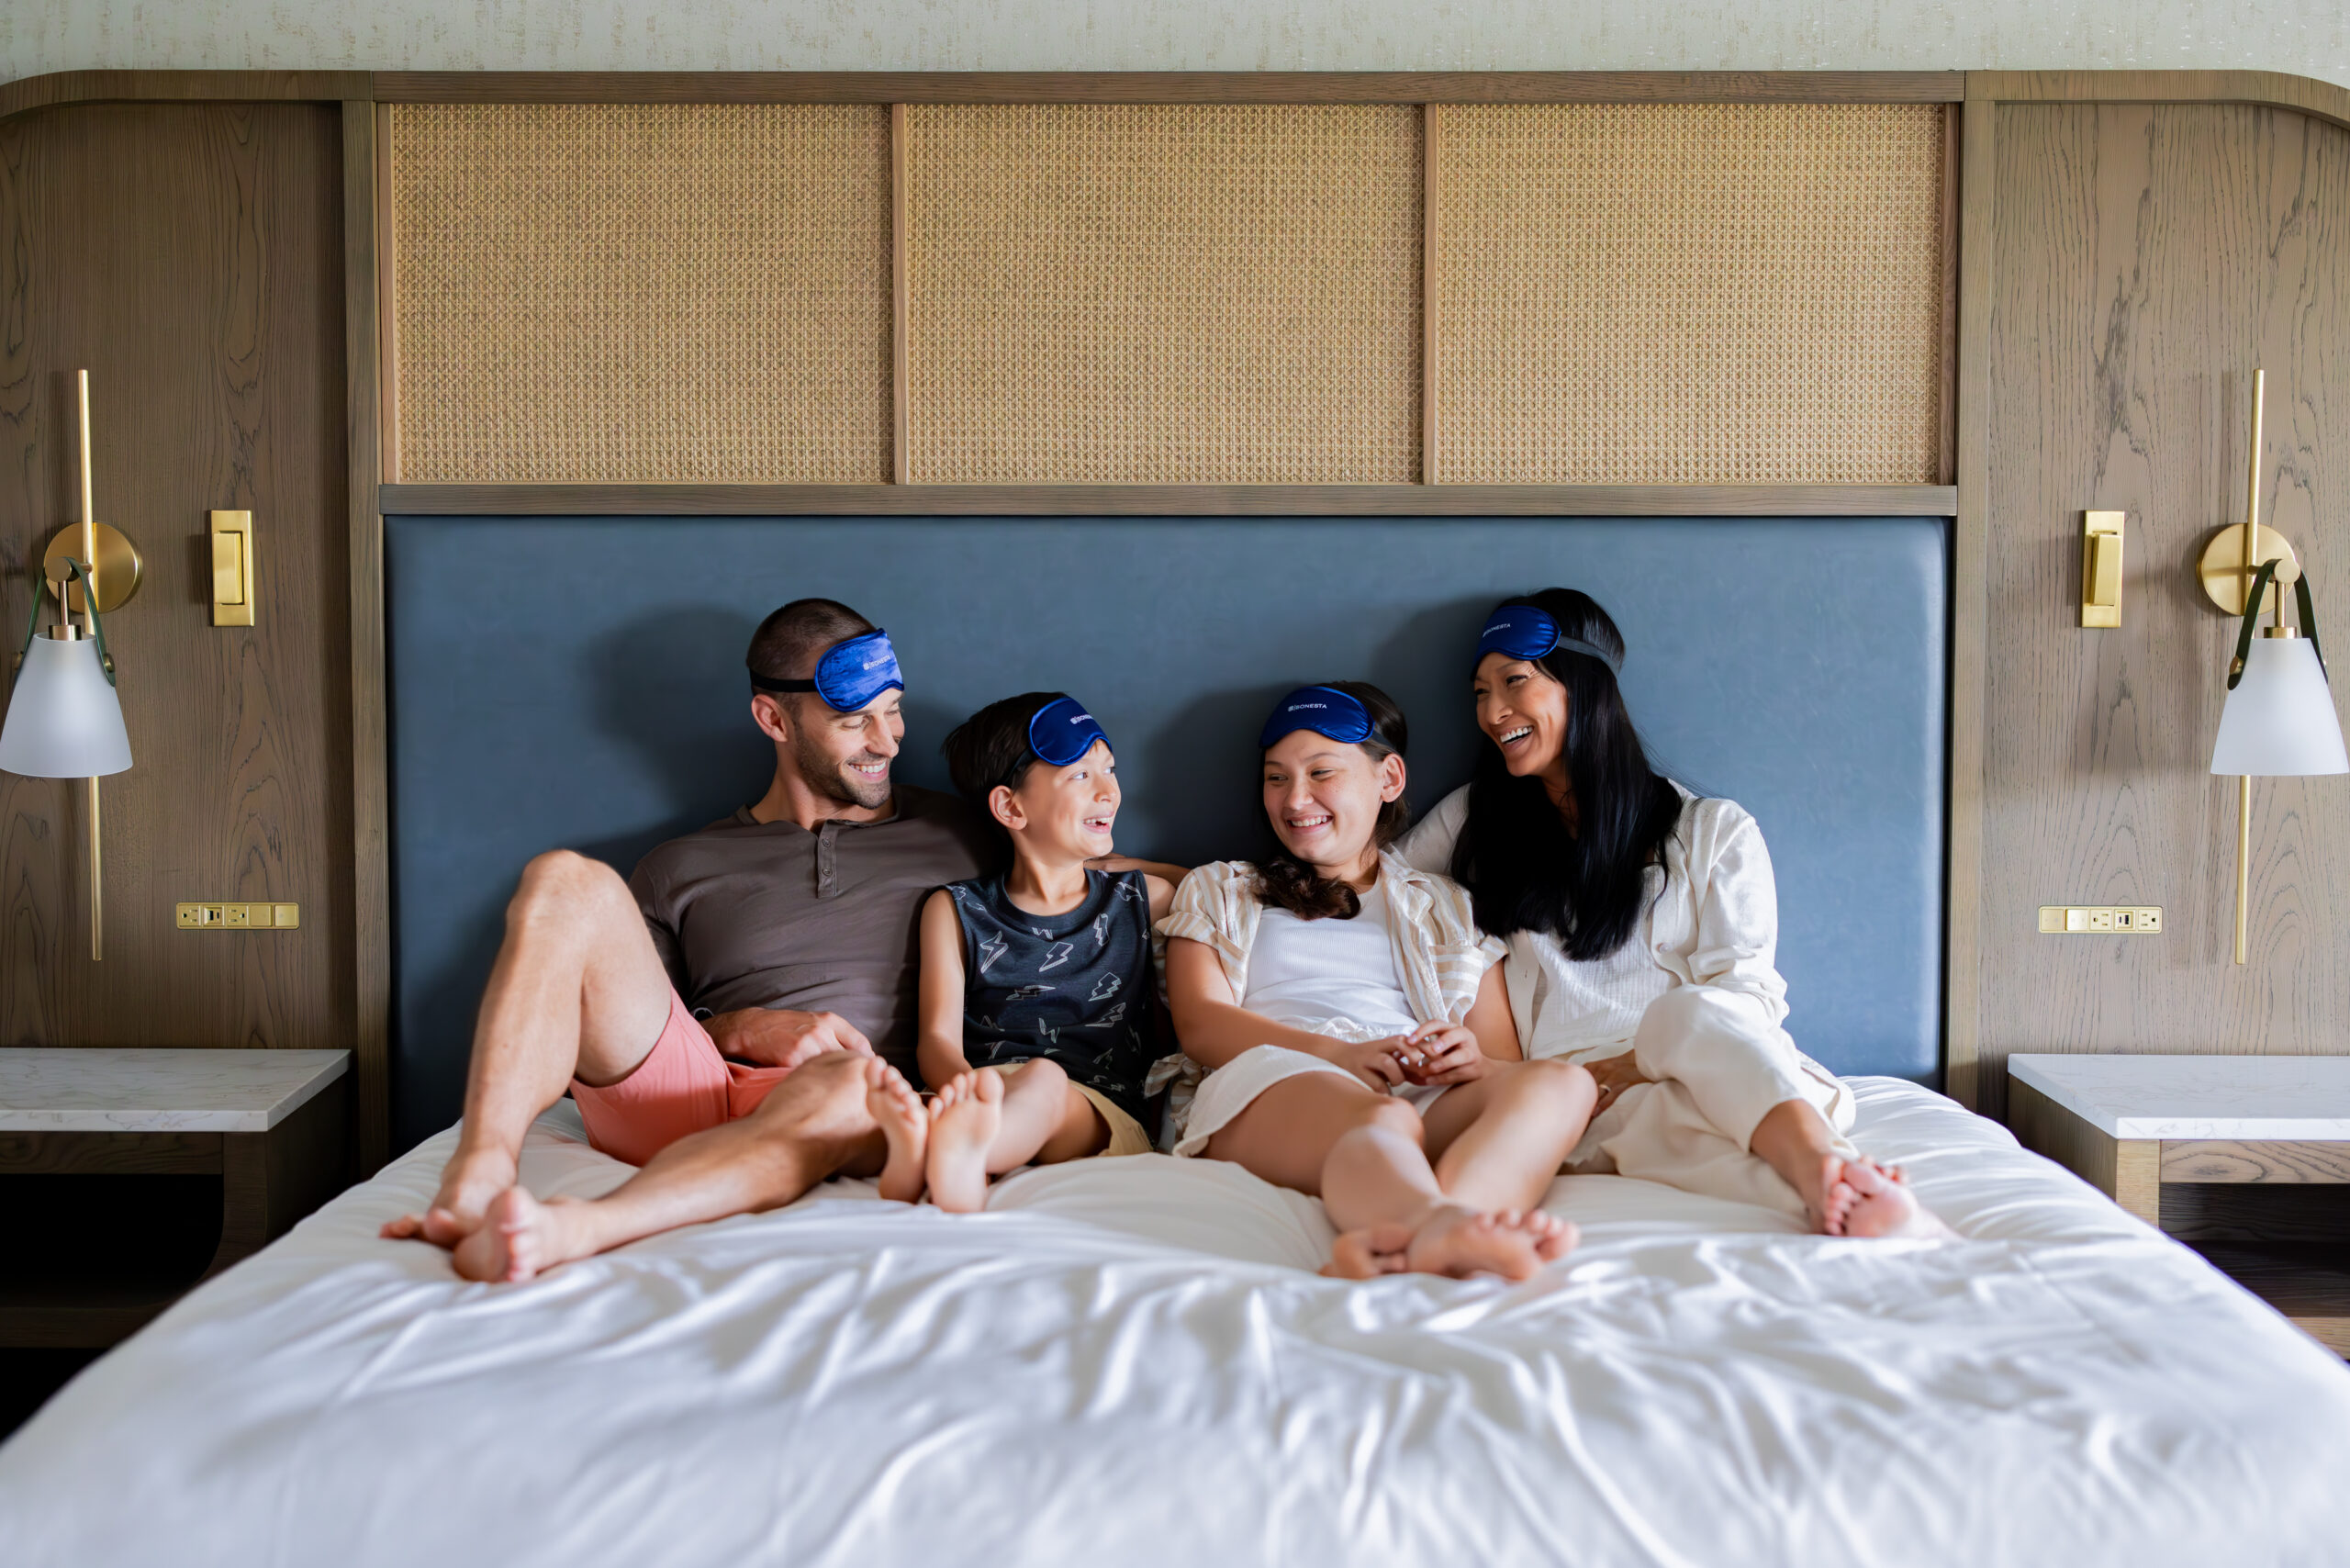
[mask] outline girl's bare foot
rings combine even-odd
[[[1886,1168],[1864,1157],[1842,1162],[1828,1196],[1829,1234],[1862,1238],[1953,1238],[1956,1234],[1920,1204],[1896,1168]]]
[[[493,1282],[522,1282],[578,1254],[570,1245],[565,1210],[573,1205],[565,1199],[553,1199],[543,1204],[518,1184],[498,1194],[488,1206],[484,1222],[453,1248],[453,1261],[460,1275],[467,1279]]]
[[[984,1207],[988,1182],[986,1159],[1000,1127],[1003,1083],[1002,1074],[978,1069],[958,1075],[942,1088],[932,1103],[926,1166],[927,1182],[933,1201],[942,1211],[974,1214]]]
[[[1543,1265],[1568,1255],[1579,1238],[1575,1226],[1541,1211],[1479,1212],[1447,1202],[1434,1206],[1416,1226],[1398,1224],[1340,1235],[1334,1246],[1332,1260],[1322,1271],[1334,1277],[1366,1278],[1390,1272],[1428,1272],[1458,1278],[1490,1272],[1512,1281],[1525,1280]]]
[[[867,1108],[884,1135],[887,1151],[885,1163],[878,1181],[882,1198],[912,1204],[921,1198],[925,1180],[925,1159],[930,1124],[928,1114],[918,1094],[896,1069],[877,1057],[866,1063]]]
[[[422,1215],[405,1215],[384,1224],[378,1234],[385,1239],[420,1239],[451,1249],[480,1227],[492,1200],[516,1184],[517,1168],[513,1154],[499,1149],[460,1149],[445,1167],[435,1199]]]

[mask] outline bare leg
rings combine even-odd
[[[510,1187],[488,1205],[487,1221],[455,1246],[455,1266],[467,1279],[520,1281],[554,1265],[678,1226],[783,1206],[831,1175],[865,1148],[874,1128],[868,1106],[867,1057],[835,1051],[813,1058],[784,1078],[749,1116],[673,1142],[620,1188],[599,1200],[534,1200],[520,1187]]]
[[[420,1238],[449,1248],[479,1226],[492,1198],[514,1184],[520,1147],[533,1118],[565,1093],[573,1077],[599,1086],[622,1080],[648,1056],[666,1024],[672,991],[632,895],[611,868],[569,851],[541,854],[527,866],[507,911],[506,934],[484,994],[477,1022],[459,1143],[442,1174],[438,1193],[425,1215],[397,1218],[382,1229],[387,1238]]]
[[[1596,1100],[1597,1085],[1587,1069],[1554,1058],[1497,1065],[1485,1078],[1450,1089],[1429,1108],[1426,1120],[1427,1144],[1436,1157],[1436,1172],[1444,1193],[1477,1209],[1537,1209],[1567,1155],[1582,1138]]]
[[[958,1075],[943,1089],[934,1102],[934,1142],[929,1169],[934,1202],[950,1212],[973,1212],[983,1206],[987,1180],[1033,1161],[1054,1164],[1088,1157],[1107,1145],[1109,1130],[1088,1100],[1069,1085],[1064,1069],[1049,1059],[1036,1058],[1005,1073],[984,1068]],[[997,1078],[999,1092],[990,1095],[982,1080]]]
[[[1839,1150],[1833,1130],[1816,1107],[1802,1100],[1788,1100],[1774,1107],[1757,1126],[1749,1142],[1750,1150],[1772,1167],[1801,1197],[1810,1222],[1823,1235],[1951,1235],[1946,1226],[1917,1202],[1898,1171],[1864,1158],[1848,1161]]]
[[[1530,1225],[1524,1214],[1481,1212],[1446,1195],[1423,1149],[1421,1120],[1410,1105],[1335,1074],[1313,1073],[1279,1081],[1211,1138],[1208,1157],[1233,1160],[1267,1181],[1322,1197],[1341,1237],[1328,1271],[1351,1277],[1406,1270],[1456,1275],[1485,1271],[1522,1280],[1546,1260],[1540,1249],[1558,1224],[1545,1215]]]

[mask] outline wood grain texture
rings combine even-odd
[[[107,960],[88,960],[78,782],[0,777],[0,1039],[13,1045],[344,1047],[353,1002],[351,818],[343,779],[349,725],[341,136],[335,108],[299,104],[74,106],[0,121],[0,606],[21,625],[32,588],[27,567],[77,506],[70,376],[78,365],[91,370],[96,508],[143,547],[147,580],[107,626],[137,766],[106,782]],[[259,627],[211,627],[202,530],[212,508],[252,510],[261,535]],[[299,902],[302,929],[204,942],[174,929],[175,902],[224,899]]]
[[[2350,1186],[2331,1184],[2233,1184],[2165,1182],[2162,1196],[2162,1227],[2166,1234],[2181,1240],[2322,1243],[2341,1247],[2350,1237]]]
[[[2059,71],[2028,72],[1980,71],[1966,73],[1964,97],[1992,102],[2095,102],[2150,104],[2175,103],[2277,107],[2350,128],[2350,88],[2306,75],[2258,71]]]
[[[2201,1243],[2195,1249],[2216,1266],[2335,1354],[2350,1358],[2350,1260],[2338,1245]]]
[[[2073,1171],[2129,1212],[2152,1224],[2159,1224],[2161,1191],[2158,1145],[2152,1140],[2117,1140],[2027,1084],[2011,1081],[2008,1100],[2009,1124],[2021,1144]]]
[[[604,73],[389,72],[374,73],[373,96],[385,102],[628,103],[1190,104],[1209,103],[1367,104],[1557,102],[1919,103],[1955,101],[1965,92],[1959,72],[1464,72],[763,73],[691,72]]]
[[[1992,314],[1979,373],[1988,400],[1987,477],[1977,487],[1988,532],[1982,879],[1975,963],[1951,971],[1975,989],[1986,1068],[2010,1051],[2339,1053],[2350,1030],[2350,790],[2335,778],[2255,780],[2250,965],[2232,963],[2235,782],[2206,772],[2235,623],[2212,610],[2188,569],[2211,531],[2241,511],[2250,371],[2266,365],[2272,393],[2262,490],[2275,498],[2268,520],[2300,545],[2322,608],[2350,574],[2350,131],[2299,113],[2252,107],[2031,103],[1998,108]],[[2121,628],[2085,632],[2077,622],[2080,511],[2096,507],[2127,512],[2131,572]],[[2036,934],[2036,907],[2047,903],[2162,904],[2167,929],[2159,938],[2046,938]],[[2004,1073],[1986,1071],[1986,1108],[1996,1113]]]
[[[46,73],[0,84],[0,118],[34,109],[82,104],[139,102],[243,102],[338,100],[368,95],[373,81],[371,73],[322,71],[228,71],[94,70]]]
[[[386,151],[375,139],[388,107],[353,100],[342,106],[342,192],[345,395],[347,616],[348,620],[351,938],[353,962],[351,1031],[357,1107],[356,1145],[360,1170],[370,1175],[388,1158],[391,924],[388,839],[388,755],[382,519],[374,502],[382,477],[384,414],[397,421],[397,407],[381,404],[389,291],[380,284],[379,264],[387,254],[378,225],[389,205],[375,181]]]
[[[377,396],[378,419],[375,442],[381,481],[399,481],[400,393],[397,321],[397,228],[394,221],[392,135],[395,105],[373,105],[375,164],[371,174],[375,195],[373,274],[366,281],[376,309]]]
[[[215,1132],[159,1132],[139,1133],[68,1132],[41,1133],[0,1132],[0,1174],[218,1174],[222,1168],[221,1134]]]
[[[377,509],[385,515],[1118,515],[1949,516],[1958,504],[1952,487],[1798,485],[1789,486],[1163,485],[844,486],[733,485],[403,485],[382,486]]]
[[[2331,1184],[2350,1182],[2350,1142],[2268,1140],[2163,1140],[2160,1161],[2161,1180],[2166,1183],[2210,1183]]]

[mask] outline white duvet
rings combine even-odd
[[[183,1303],[85,1373],[0,1451],[0,1564],[554,1565],[1317,1564],[2087,1565],[2350,1562],[2350,1372],[2202,1262],[1951,1103],[1894,1080],[1859,1080],[1861,1142],[1899,1162],[1966,1241],[1865,1243],[1795,1236],[1776,1215],[1610,1177],[1561,1180],[1550,1203],[1585,1228],[1580,1251],[1523,1286],[1402,1277],[1355,1285],[1315,1277],[1330,1236],[1317,1205],[1211,1161],[1104,1159],[1015,1176],[979,1217],[882,1204],[863,1184],[834,1183],[791,1209],[660,1237],[520,1286],[464,1284],[428,1247],[376,1241],[377,1224],[426,1198],[452,1134],[434,1138]],[[523,1161],[535,1192],[595,1194],[627,1172],[579,1142],[566,1105],[541,1120]]]

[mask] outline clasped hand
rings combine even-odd
[[[784,1009],[748,1008],[714,1015],[705,1025],[722,1055],[765,1067],[793,1069],[822,1054],[837,1050],[869,1056],[875,1054],[867,1038],[837,1014]]]
[[[1472,1031],[1459,1022],[1440,1021],[1423,1025],[1406,1034],[1361,1042],[1339,1042],[1328,1052],[1328,1059],[1362,1080],[1367,1086],[1383,1092],[1402,1085],[1447,1086],[1469,1082],[1485,1076],[1491,1066]]]

